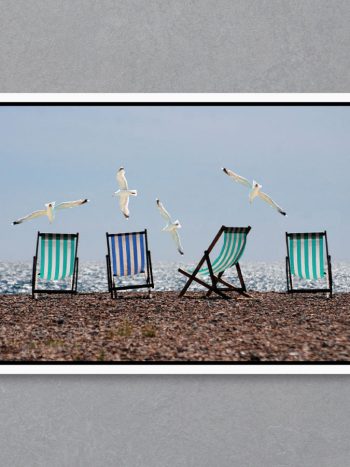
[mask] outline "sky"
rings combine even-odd
[[[105,234],[148,229],[149,243],[154,261],[190,263],[199,259],[221,226],[251,226],[244,261],[285,261],[285,232],[328,231],[330,253],[335,261],[350,261],[349,175],[350,171],[350,107],[292,107],[244,106],[164,107],[89,107],[66,106],[60,107],[4,106],[0,108],[1,185],[0,218],[0,261],[29,261],[34,254],[37,231],[52,232],[80,233],[79,257],[81,261],[104,261],[106,252]],[[50,225],[46,216],[13,227],[10,222],[40,208],[50,201],[62,202],[86,197],[92,200],[89,204],[73,209],[58,212],[54,224]],[[254,179],[263,185],[263,190],[279,203],[288,214],[286,219],[258,198],[249,205],[247,188],[234,182],[220,170],[227,167],[250,180]],[[129,188],[138,190],[138,197],[130,199],[130,220],[125,220],[112,193],[118,189],[115,176],[120,165],[125,167]],[[158,196],[174,219],[179,219],[182,226],[180,232],[185,255],[180,257],[169,234],[162,231],[164,223],[154,203]]]

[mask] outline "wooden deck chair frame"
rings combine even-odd
[[[39,230],[37,237],[36,248],[36,252],[33,258],[32,283],[32,298],[36,298],[36,294],[69,294],[73,295],[77,293],[78,274],[79,268],[79,259],[77,255],[78,251],[79,233],[73,234],[68,234],[72,236],[70,237],[76,238],[76,243],[74,263],[74,269],[71,281],[71,288],[63,290],[47,289],[38,289],[37,286],[38,273],[37,272],[37,263],[38,257],[39,241],[40,237],[51,234],[45,233],[41,233]],[[52,235],[57,235],[56,233]]]
[[[112,299],[118,299],[118,291],[146,288],[148,289],[148,297],[151,298],[151,291],[154,287],[154,283],[153,276],[151,254],[148,247],[148,243],[147,228],[143,231],[135,232],[128,232],[113,234],[106,233],[107,247],[108,252],[106,256],[107,276],[108,285],[108,289]],[[139,284],[123,286],[116,286],[115,282],[112,268],[111,257],[110,238],[114,236],[122,236],[126,234],[141,234],[145,235],[146,259],[147,264],[145,273],[146,277],[146,282],[143,284]]]
[[[222,278],[225,271],[221,272],[217,275],[214,274],[210,258],[210,254],[214,248],[224,232],[233,232],[238,229],[242,230],[244,229],[247,235],[252,227],[240,228],[222,226],[214,238],[207,250],[205,250],[203,256],[192,273],[190,273],[180,268],[177,270],[182,274],[186,276],[188,280],[179,295],[179,297],[183,297],[193,281],[194,281],[208,289],[205,297],[209,297],[212,293],[215,293],[222,298],[227,299],[232,298],[224,293],[226,292],[233,291],[245,296],[250,297],[246,292],[246,288],[240,266],[238,261],[235,265],[238,277],[241,287],[236,287],[231,284]],[[211,284],[205,283],[201,278],[196,277],[204,263],[206,263],[209,271],[209,277],[211,281]],[[223,285],[225,287],[219,287],[219,285]]]
[[[287,249],[286,264],[287,291],[287,292],[292,294],[297,293],[329,293],[331,299],[333,295],[333,282],[332,275],[331,256],[329,255],[328,240],[326,231],[323,232],[318,232],[300,233],[301,235],[312,234],[316,234],[320,235],[325,238],[326,253],[326,257],[328,277],[328,288],[297,288],[297,289],[293,287],[293,280],[291,272],[290,261],[290,254],[289,243],[288,241],[290,237],[295,235],[298,233],[290,233],[286,232],[286,245]]]

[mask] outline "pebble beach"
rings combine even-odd
[[[344,362],[350,361],[350,293],[336,294],[333,299],[327,299],[325,295],[304,294],[291,296],[284,293],[268,292],[255,292],[250,294],[250,298],[223,300],[215,297],[205,298],[202,292],[190,292],[187,298],[178,298],[178,292],[154,292],[151,299],[147,299],[142,292],[128,293],[113,301],[107,293],[82,293],[75,296],[42,296],[36,301],[28,295],[0,295],[0,361],[5,362],[177,362]]]

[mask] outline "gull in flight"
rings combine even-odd
[[[51,224],[54,220],[55,216],[55,211],[57,210],[71,208],[79,206],[87,203],[90,201],[87,199],[81,199],[75,201],[63,202],[57,205],[55,202],[52,202],[45,204],[45,209],[41,210],[35,211],[28,215],[13,222],[12,225],[17,225],[29,220],[34,219],[40,217],[47,216]]]
[[[120,208],[126,219],[128,219],[130,214],[128,206],[129,202],[129,196],[137,196],[137,190],[129,190],[127,181],[125,175],[125,170],[122,166],[118,171],[116,175],[117,182],[119,187],[119,190],[115,192],[113,196],[119,197],[119,204]]]
[[[156,201],[158,209],[159,209],[160,213],[167,223],[166,226],[161,230],[165,231],[170,232],[177,246],[177,248],[178,252],[182,255],[184,254],[179,235],[178,230],[181,226],[179,221],[172,222],[170,214],[167,211],[162,204],[158,198]]]
[[[257,196],[267,203],[281,214],[286,217],[286,212],[269,196],[265,193],[261,191],[262,185],[253,180],[253,183],[250,182],[245,178],[235,173],[229,169],[223,168],[224,173],[231,177],[235,181],[244,185],[250,189],[249,196],[249,200],[251,204]]]

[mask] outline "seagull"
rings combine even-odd
[[[157,206],[162,216],[166,221],[167,222],[166,226],[161,230],[165,231],[170,232],[177,246],[177,248],[178,252],[182,255],[184,254],[180,238],[178,231],[181,227],[180,223],[177,219],[175,222],[172,222],[170,214],[167,211],[162,204],[159,199],[156,199]]]
[[[71,208],[79,206],[87,203],[90,201],[87,199],[81,199],[75,201],[63,202],[57,205],[56,206],[56,202],[52,202],[45,204],[45,209],[32,212],[26,216],[17,220],[12,223],[12,225],[17,225],[29,220],[44,216],[48,217],[50,224],[54,221],[55,215],[55,211],[57,210]]]
[[[116,175],[117,182],[120,189],[112,195],[119,197],[119,204],[120,208],[126,219],[128,219],[130,214],[128,206],[129,202],[129,196],[137,196],[137,190],[129,190],[127,181],[125,175],[125,169],[121,166]]]
[[[259,197],[268,204],[275,209],[281,214],[285,217],[287,215],[285,211],[269,196],[265,193],[261,191],[262,186],[257,182],[254,179],[252,184],[250,181],[245,178],[235,173],[231,169],[222,168],[225,174],[226,174],[230,177],[235,181],[244,185],[250,189],[249,196],[249,202],[252,203],[255,198]]]

